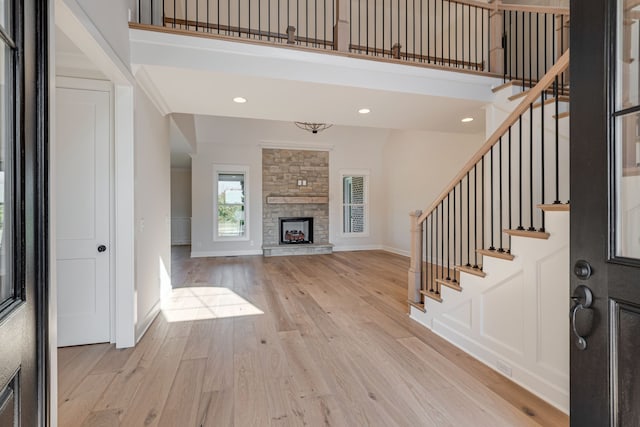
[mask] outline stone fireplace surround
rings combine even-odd
[[[324,254],[332,252],[333,245],[329,243],[329,151],[322,151],[262,148],[263,242],[263,256]],[[314,242],[310,244],[280,244],[280,217],[312,217],[314,221],[313,230]],[[307,185],[297,185],[303,181]]]

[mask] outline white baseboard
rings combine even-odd
[[[148,329],[151,325],[161,310],[161,302],[159,299],[149,311],[142,322],[136,326],[136,336],[135,341],[137,344],[145,334]]]
[[[255,255],[262,255],[263,253],[261,249],[256,250],[247,250],[225,251],[191,251],[191,258],[212,257],[240,256]]]
[[[340,246],[334,246],[333,250],[334,252],[353,251],[360,251],[379,250],[383,250],[383,247],[380,245],[344,245]]]
[[[410,255],[409,251],[404,250],[388,246],[384,246],[383,245],[382,250],[399,255],[407,257],[411,256]]]

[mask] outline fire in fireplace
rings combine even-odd
[[[280,226],[280,244],[305,244],[313,243],[313,218],[309,217],[288,217],[286,218],[279,218]]]

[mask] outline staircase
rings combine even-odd
[[[411,213],[412,251],[408,285],[408,300],[412,317],[448,340],[561,409],[568,411],[569,363],[569,336],[565,318],[569,308],[569,187],[569,135],[568,86],[561,83],[569,62],[568,50],[534,86],[513,81],[495,89],[497,99],[487,113],[498,124],[485,143],[426,210]]]

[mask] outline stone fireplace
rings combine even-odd
[[[263,197],[263,252],[264,256],[289,255],[302,255],[332,253],[332,246],[329,242],[329,207],[328,203],[329,185],[329,153],[325,151],[278,149],[262,148]]]

